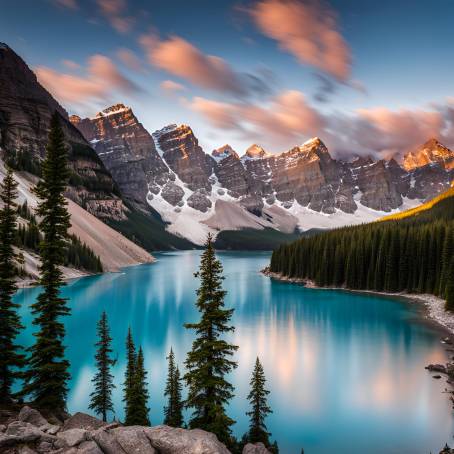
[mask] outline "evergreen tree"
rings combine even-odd
[[[129,421],[132,417],[131,406],[135,375],[136,364],[137,360],[137,356],[131,330],[129,327],[126,342],[126,346],[127,360],[123,393],[124,393],[123,400],[125,404],[125,421]]]
[[[66,300],[60,297],[60,288],[64,283],[60,266],[64,261],[65,249],[70,223],[70,216],[67,210],[64,193],[69,175],[67,163],[67,151],[64,140],[64,135],[60,125],[59,115],[57,111],[52,117],[46,156],[41,165],[42,177],[34,190],[40,200],[36,212],[40,219],[39,227],[44,236],[39,246],[41,262],[39,283],[43,289],[37,300],[32,306],[32,313],[35,317],[33,323],[40,328],[35,334],[35,343],[30,349],[29,368],[27,372],[24,393],[33,396],[35,405],[56,410],[64,409],[68,389],[67,384],[69,377],[69,361],[65,359],[63,341],[65,334],[65,328],[59,317],[68,315],[70,311],[66,304]]]
[[[187,372],[184,377],[189,389],[186,406],[193,409],[193,413],[189,423],[190,428],[200,428],[216,434],[219,440],[228,445],[232,444],[231,426],[235,422],[226,414],[225,406],[233,396],[234,387],[224,377],[238,365],[231,358],[238,347],[221,338],[222,334],[234,331],[234,327],[229,325],[234,309],[224,309],[224,300],[226,293],[222,288],[222,265],[216,258],[211,235],[209,235],[202,255],[199,271],[195,276],[200,277],[201,283],[197,293],[198,297],[196,305],[201,315],[200,322],[184,325],[190,329],[194,329],[197,337],[192,345],[192,350],[188,352],[185,364]]]
[[[183,423],[183,417],[182,412],[183,406],[181,398],[181,394],[182,388],[179,369],[176,365],[173,350],[171,349],[168,358],[167,356],[168,364],[168,374],[165,391],[164,395],[168,398],[167,405],[164,409],[164,416],[165,414],[164,424],[174,427],[182,427]]]
[[[21,352],[21,348],[16,343],[16,338],[22,327],[17,311],[19,305],[13,302],[12,297],[17,289],[15,279],[18,274],[17,262],[19,257],[15,252],[13,247],[15,239],[17,226],[17,206],[15,202],[17,195],[17,184],[10,169],[7,169],[6,175],[0,186],[0,198],[4,206],[0,211],[0,403],[8,403],[12,396],[12,384],[20,375],[17,369],[24,366],[24,356]]]
[[[258,357],[257,357],[251,379],[250,383],[251,389],[248,398],[252,409],[246,413],[250,418],[249,432],[247,437],[249,442],[254,443],[262,442],[266,446],[270,446],[269,437],[271,434],[267,432],[267,428],[265,423],[265,419],[272,411],[267,402],[267,397],[270,392],[265,388],[266,380],[263,368]]]
[[[89,408],[102,415],[103,421],[107,421],[107,411],[114,411],[112,400],[112,391],[115,387],[113,380],[113,376],[111,373],[111,367],[116,363],[111,357],[112,350],[111,345],[112,338],[110,336],[106,312],[104,310],[98,323],[98,333],[99,341],[94,345],[98,348],[95,357],[97,369],[98,371],[92,381],[95,387],[95,391],[90,394],[91,398]]]
[[[142,348],[140,347],[137,356],[134,373],[133,382],[130,398],[129,414],[125,422],[126,425],[136,425],[149,426],[150,424],[148,414],[149,410],[147,406],[149,396],[148,392],[146,379],[147,373],[144,367],[144,360]]]
[[[454,311],[454,257],[452,257],[450,263],[447,273],[446,296],[446,309],[452,311]]]

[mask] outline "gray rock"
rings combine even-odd
[[[250,443],[246,444],[243,449],[242,454],[271,454],[269,450],[265,447],[263,443],[259,442],[254,444]]]
[[[6,435],[14,436],[19,440],[24,443],[32,442],[37,440],[46,434],[33,425],[27,422],[19,421],[14,421],[8,425],[6,431]]]
[[[164,199],[165,200],[170,204],[174,206],[176,206],[184,196],[184,190],[179,186],[171,182],[168,182],[162,189],[161,194]]]
[[[41,452],[42,451],[37,451],[25,445],[26,446],[23,446],[19,447],[18,452],[18,454],[36,454]]]
[[[57,435],[58,439],[63,439],[69,447],[75,446],[83,442],[83,441],[87,441],[88,436],[88,432],[84,429],[76,428],[60,431]]]
[[[31,408],[25,405],[20,411],[18,417],[19,421],[27,422],[37,427],[43,426],[48,424],[48,421],[42,416],[38,410]]]
[[[99,447],[94,441],[90,440],[91,441],[86,441],[80,444],[77,448],[77,453],[80,454],[102,454],[102,450]]]
[[[187,202],[189,206],[199,211],[203,212],[207,212],[210,207],[211,209],[212,203],[210,199],[206,197],[202,191],[195,191],[187,200]]]
[[[37,447],[37,451],[40,453],[44,453],[51,452],[53,449],[54,444],[47,441],[43,441],[39,443]]]
[[[62,429],[62,431],[67,431],[67,430],[75,428],[89,430],[95,430],[108,425],[104,422],[94,417],[84,413],[78,412],[64,422]]]
[[[5,432],[6,428],[6,425],[0,424],[0,432]]]
[[[154,447],[158,450],[160,454],[230,454],[230,452],[217,438],[214,434],[199,429],[189,430],[171,427],[163,425],[153,427],[144,429],[144,433],[149,439]]]
[[[151,444],[149,439],[144,433],[144,427],[140,426],[130,426],[126,427],[121,427],[111,430],[109,433],[113,435],[126,453],[129,454],[157,454],[156,449]]]
[[[125,450],[121,446],[113,434],[103,428],[101,428],[91,433],[93,439],[105,454],[127,454]]]

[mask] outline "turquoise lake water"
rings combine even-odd
[[[429,363],[444,362],[447,357],[445,346],[440,343],[441,334],[436,327],[421,321],[417,306],[389,298],[338,291],[316,290],[273,281],[258,272],[269,262],[269,253],[224,252],[218,254],[224,265],[227,306],[236,308],[233,320],[236,330],[230,337],[240,347],[236,355],[239,366],[230,377],[237,389],[228,414],[236,420],[235,434],[240,435],[247,430],[247,396],[251,370],[257,354],[263,363],[270,391],[270,402],[274,412],[266,421],[283,454],[300,454],[302,446],[307,454],[344,454],[367,453],[426,454],[438,452],[445,442],[452,444],[454,429],[451,406],[447,395],[442,393],[446,385],[445,380],[436,380],[423,368]],[[128,268],[120,273],[112,273],[75,280],[65,287],[64,296],[69,297],[73,315],[65,319],[67,330],[67,355],[70,360],[72,377],[69,404],[69,411],[87,411],[92,376],[96,325],[102,310],[107,311],[118,362],[114,370],[117,386],[114,396],[117,417],[122,418],[121,386],[125,364],[124,342],[128,326],[132,327],[135,342],[143,346],[149,382],[151,423],[162,423],[163,393],[167,367],[165,358],[172,345],[181,366],[191,343],[193,333],[183,328],[183,323],[196,321],[199,317],[194,305],[198,280],[192,276],[199,263],[199,251],[156,254],[157,263]],[[40,289],[21,289],[16,298],[22,305],[21,313],[27,328],[21,340],[24,345],[31,344],[33,330],[29,308]]]

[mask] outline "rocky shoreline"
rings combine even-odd
[[[454,313],[447,312],[444,308],[445,304],[445,300],[430,294],[411,294],[403,292],[392,293],[388,292],[381,292],[370,290],[364,290],[350,289],[343,287],[322,287],[318,286],[311,280],[299,278],[291,278],[280,273],[271,272],[267,266],[260,272],[265,275],[277,281],[303,285],[308,288],[324,290],[340,290],[358,293],[366,293],[378,295],[404,298],[408,301],[422,303],[427,311],[427,318],[435,322],[451,334],[454,334]]]
[[[77,413],[72,416],[68,415],[58,416],[48,414],[46,419],[39,411],[24,405],[19,411],[0,409],[0,452],[6,454],[40,454],[44,453],[63,454],[231,454],[224,444],[220,443],[215,435],[200,429],[189,430],[161,425],[151,427],[139,426],[122,426],[119,422],[107,423],[84,413]],[[271,454],[262,443],[252,444],[248,443],[243,449],[242,454]]]

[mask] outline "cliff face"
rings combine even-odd
[[[0,148],[5,159],[10,163],[17,162],[20,156],[25,156],[30,161],[35,163],[44,157],[51,116],[56,111],[61,115],[61,122],[67,141],[69,152],[69,162],[72,172],[67,195],[91,213],[101,218],[124,219],[124,207],[115,187],[114,181],[100,159],[86,141],[78,129],[69,122],[67,113],[63,108],[39,83],[35,75],[21,58],[5,44],[0,44]]]
[[[93,119],[72,118],[73,122],[93,146],[118,183],[123,194],[145,206],[150,204],[170,225],[168,229],[199,244],[208,231],[242,228],[271,228],[282,231],[289,231],[289,226],[312,227],[330,227],[373,220],[384,213],[414,205],[435,195],[449,187],[454,173],[446,164],[447,159],[408,170],[393,159],[388,161],[369,158],[359,158],[350,163],[333,159],[324,143],[316,137],[284,153],[270,154],[257,144],[252,145],[242,157],[227,144],[207,155],[201,147],[191,128],[185,125],[170,125],[150,135],[138,121],[131,109],[122,105],[116,105],[101,112]]]

